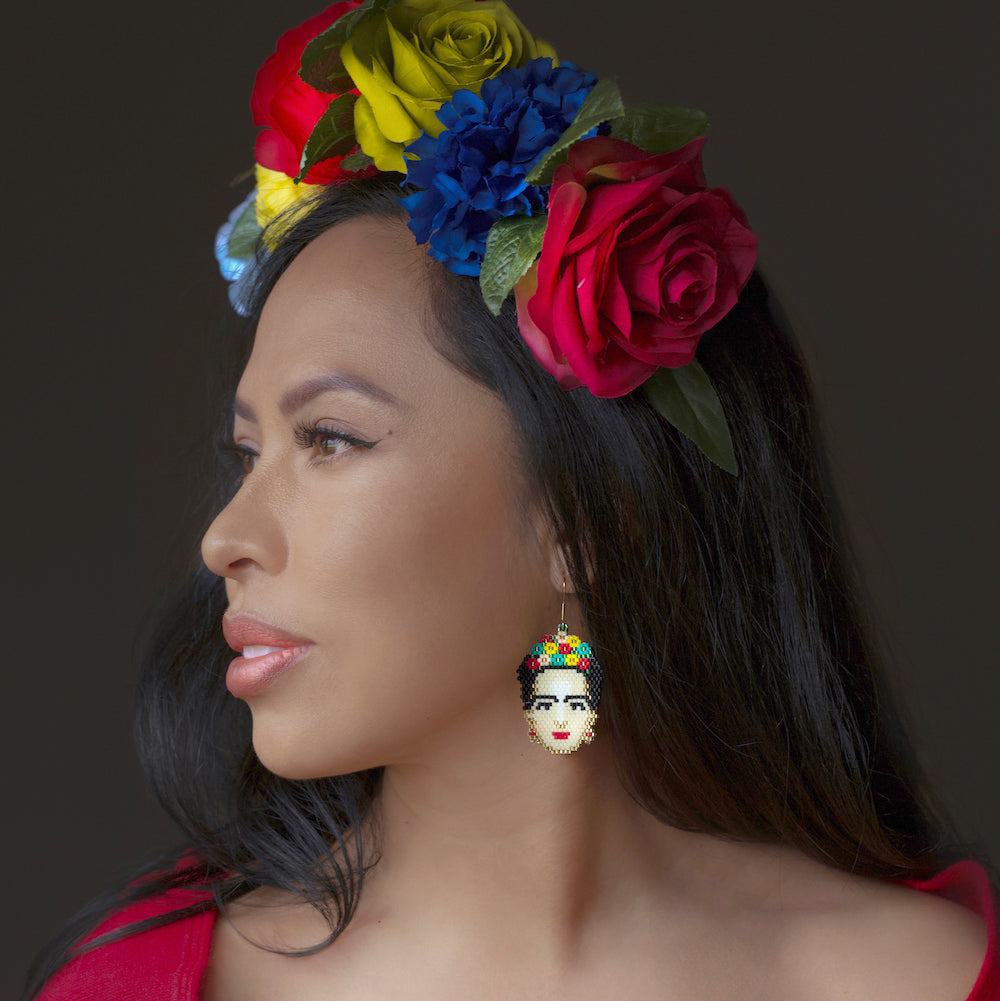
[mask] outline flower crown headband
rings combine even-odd
[[[655,105],[624,106],[616,84],[558,60],[552,46],[532,36],[502,0],[342,0],[284,35],[257,75],[251,103],[254,122],[263,128],[255,142],[256,187],[219,231],[215,251],[238,312],[259,250],[272,249],[304,210],[317,187],[393,171],[417,191],[400,199],[416,239],[453,273],[479,277],[485,303],[496,314],[513,290],[521,334],[537,359],[567,390],[583,386],[599,397],[620,397],[642,385],[655,408],[718,465],[736,474],[732,442],[718,396],[694,355],[701,335],[731,310],[755,263],[757,243],[744,214],[724,188],[707,189],[700,156],[709,119],[699,110]]]

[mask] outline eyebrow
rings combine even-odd
[[[388,392],[359,376],[347,373],[325,373],[307,379],[297,385],[290,388],[283,394],[279,403],[279,409],[283,416],[289,416],[323,393],[334,391],[341,392],[345,391],[352,392],[365,396],[377,402],[399,407],[398,400]],[[256,417],[252,407],[237,396],[233,402],[233,411],[236,416],[256,423]]]
[[[534,700],[545,699],[564,703],[574,699],[581,699],[590,704],[590,696],[585,693],[569,693],[561,698],[553,694],[535,694],[533,697]]]

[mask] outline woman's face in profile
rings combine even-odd
[[[227,640],[242,653],[229,670],[227,686],[251,706],[255,749],[266,767],[288,778],[318,777],[387,764],[421,761],[462,748],[496,754],[495,735],[509,731],[524,741],[512,668],[551,618],[554,599],[544,527],[526,501],[515,445],[505,408],[489,390],[462,374],[432,347],[425,332],[433,322],[426,286],[428,260],[401,221],[358,219],[336,226],[309,245],[280,277],[262,312],[253,350],[238,387],[233,439],[245,470],[241,487],[204,536],[203,554],[209,569],[225,578],[229,607],[225,622]]]
[[[537,740],[548,749],[556,753],[569,753],[578,749],[582,742],[590,740],[597,715],[591,706],[590,694],[585,674],[574,669],[549,669],[539,671],[534,683],[532,702],[525,715]]]

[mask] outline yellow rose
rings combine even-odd
[[[360,94],[354,109],[355,132],[361,150],[371,156],[380,170],[406,171],[402,147],[418,138],[422,131],[436,137],[443,130],[435,112],[460,88],[479,93],[482,83],[509,67],[520,67],[533,58],[549,57],[556,61],[556,53],[547,43],[534,39],[502,0],[403,0],[380,15],[359,24],[340,51],[342,62]]]
[[[261,166],[258,162],[255,166],[257,189],[255,212],[258,224],[264,231],[264,241],[269,250],[274,250],[287,230],[300,218],[307,206],[307,200],[316,193],[320,186],[301,182],[297,184],[287,174]]]

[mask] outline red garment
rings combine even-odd
[[[923,892],[933,893],[973,910],[985,919],[988,932],[987,952],[981,970],[967,1001],[1000,1001],[1000,944],[998,940],[998,928],[991,886],[984,870],[974,862],[966,860],[956,863],[927,881],[904,881],[906,885]]]
[[[42,991],[36,1001],[198,1001],[208,961],[215,910],[211,910],[120,940],[76,958],[59,970]],[[988,948],[981,972],[967,1001],[1000,1001],[1000,951],[997,939],[997,924],[989,881],[983,869],[972,861],[961,861],[925,882],[908,881],[906,885],[922,892],[933,893],[969,908],[984,918],[988,928]],[[129,923],[165,913],[203,899],[204,895],[187,890],[175,890],[161,897],[135,904],[105,921],[94,934],[102,934]]]
[[[212,931],[217,911],[210,909],[205,912],[118,940],[75,958],[58,970],[37,997],[36,1001],[199,1001],[202,982],[208,963]],[[88,940],[126,925],[185,907],[205,899],[205,892],[178,888],[159,896],[130,905],[101,923]]]

